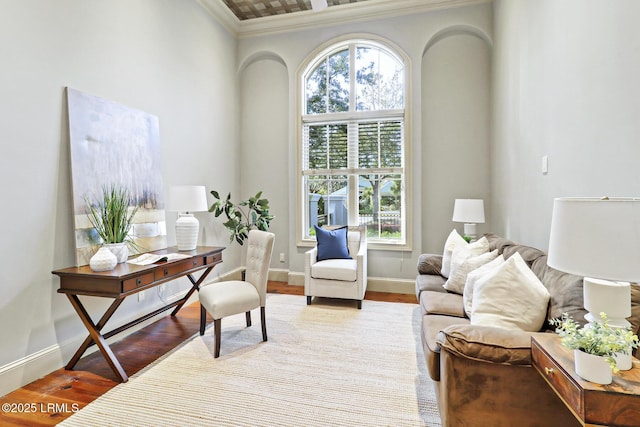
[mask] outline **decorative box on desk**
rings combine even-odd
[[[189,255],[188,258],[170,262],[162,262],[143,266],[126,263],[118,264],[113,270],[101,272],[93,272],[89,266],[73,267],[53,271],[52,274],[60,276],[60,287],[57,292],[66,294],[73,307],[89,332],[88,336],[65,367],[67,369],[72,369],[90,345],[96,344],[112,369],[121,382],[126,382],[128,377],[107,343],[106,339],[171,308],[175,307],[171,314],[173,317],[199,287],[214,267],[222,261],[223,247],[208,247],[200,246],[192,251],[183,251],[179,254]],[[104,334],[100,332],[126,297],[139,292],[185,276],[190,280],[192,286],[182,298]],[[78,295],[113,298],[114,300],[97,323],[93,321],[80,300]],[[168,254],[178,252],[176,248],[168,248],[152,252],[154,254]],[[192,274],[203,269],[199,278],[195,279]]]
[[[636,427],[640,425],[640,361],[633,359],[633,368],[628,371],[621,371],[613,375],[613,382],[608,385],[600,385],[583,380],[575,373],[573,352],[562,346],[560,337],[555,334],[540,334],[532,338],[532,362],[534,366],[565,404],[582,424],[588,426],[623,426]]]

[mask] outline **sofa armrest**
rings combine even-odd
[[[531,366],[531,336],[540,333],[536,333],[486,326],[472,325],[452,325],[440,331],[436,339],[442,350],[448,351],[458,356],[470,359],[500,364]]]
[[[442,255],[436,254],[421,254],[418,259],[417,268],[419,274],[441,275],[442,261],[443,258]]]

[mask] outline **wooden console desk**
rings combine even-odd
[[[69,300],[89,332],[88,336],[65,367],[65,369],[71,370],[90,346],[96,344],[112,369],[121,382],[126,382],[129,378],[106,341],[110,337],[134,326],[160,313],[175,307],[171,315],[175,315],[199,287],[215,266],[222,261],[223,247],[209,247],[199,246],[194,251],[179,252],[191,256],[185,259],[142,266],[126,263],[118,264],[114,270],[103,272],[93,272],[89,266],[73,267],[53,271],[52,274],[60,276],[60,287],[57,292],[66,294]],[[101,331],[126,297],[184,276],[190,280],[192,286],[184,297],[167,305],[106,333],[102,334]],[[113,298],[114,300],[96,324],[93,321],[78,297],[80,295]],[[154,254],[178,253],[176,247],[150,252]],[[193,273],[204,270],[197,280],[193,277]]]
[[[586,426],[621,426],[636,427],[640,425],[640,361],[634,358],[632,370],[620,371],[613,375],[613,382],[608,385],[600,385],[583,380],[575,373],[573,351],[564,348],[558,335],[554,334],[540,334],[532,338],[532,362],[535,368],[581,423]]]

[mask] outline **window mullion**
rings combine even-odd
[[[356,86],[357,88],[356,79],[356,48],[355,44],[350,44],[349,47],[349,111],[352,112],[356,111]]]

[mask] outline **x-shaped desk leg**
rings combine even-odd
[[[187,293],[179,302],[176,306],[174,310],[172,311],[171,316],[175,316],[177,313],[192,295],[194,291],[198,290],[199,292],[199,287],[213,269],[213,266],[207,268],[202,274],[197,281],[193,278],[192,274],[188,274],[187,276],[192,285],[191,289]]]
[[[89,346],[95,342],[109,365],[121,382],[126,382],[129,378],[115,356],[105,339],[100,333],[100,331],[111,317],[125,298],[119,298],[114,300],[97,324],[94,324],[86,310],[79,299],[77,295],[66,294],[69,300],[88,331],[90,335],[88,336],[69,362],[64,368],[68,370],[72,369]]]

